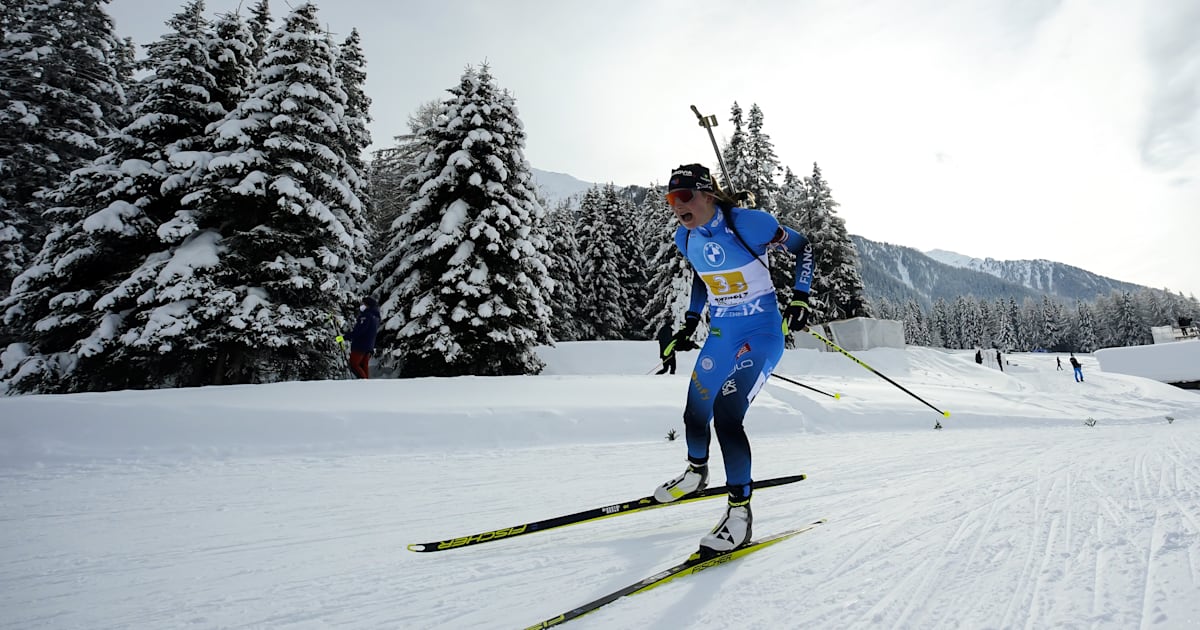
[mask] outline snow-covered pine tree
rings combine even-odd
[[[956,298],[953,312],[957,337],[957,343],[956,348],[965,349],[984,346],[982,339],[983,335],[981,316],[977,303],[973,297],[960,295]]]
[[[340,150],[342,121],[347,97],[334,68],[336,53],[317,21],[315,5],[306,2],[294,9],[269,39],[250,97],[211,129],[219,154],[209,162],[202,187],[184,199],[184,209],[159,233],[185,239],[179,247],[197,246],[206,254],[205,262],[180,290],[199,302],[193,310],[206,317],[194,334],[208,346],[217,382],[267,382],[277,380],[330,378],[342,375],[340,353],[332,338],[339,332],[330,322],[332,312],[359,299],[354,289],[366,254],[362,227],[353,220],[362,207],[343,175],[349,169]],[[192,295],[194,287],[212,285],[200,295]]]
[[[367,218],[370,214],[369,207],[371,203],[368,169],[363,156],[372,141],[368,126],[371,120],[370,112],[371,98],[364,93],[366,77],[366,64],[361,45],[361,40],[357,29],[352,29],[350,34],[341,45],[335,67],[347,95],[346,111],[343,117],[343,150],[348,168],[344,176],[350,184],[355,195],[361,202],[362,208],[353,220],[370,234],[372,227]]]
[[[149,59],[142,67],[150,72],[133,92],[143,98],[130,108],[131,122],[106,140],[108,153],[75,173],[53,196],[58,204],[47,215],[55,218],[56,228],[36,258],[38,263],[18,279],[17,306],[11,309],[27,327],[31,324],[30,338],[38,353],[13,389],[19,391],[85,391],[121,388],[150,388],[179,372],[177,363],[161,347],[139,348],[128,346],[122,336],[135,319],[145,319],[149,305],[155,299],[154,284],[164,267],[178,263],[158,239],[157,228],[173,214],[182,195],[170,157],[193,148],[213,117],[207,100],[214,86],[204,45],[208,24],[203,16],[203,1],[193,0],[167,23],[173,30],[148,47]]]
[[[177,270],[179,263],[163,246],[156,233],[159,226],[174,214],[183,193],[170,181],[177,176],[169,160],[174,154],[192,149],[212,117],[207,100],[214,84],[204,46],[208,27],[201,0],[193,0],[167,23],[174,30],[147,47],[150,59],[142,66],[151,72],[135,91],[143,99],[130,108],[132,122],[106,140],[107,153],[90,165],[73,172],[67,183],[52,194],[57,205],[46,213],[56,224],[33,265],[14,282],[14,305],[8,312],[24,325],[36,352],[13,390],[66,392],[155,387],[162,377],[178,374],[177,365],[163,348],[136,348],[123,343],[122,334],[154,299],[154,281],[166,266]]]
[[[756,207],[773,212],[778,208],[777,198],[780,192],[778,179],[782,172],[773,144],[768,134],[763,131],[764,116],[760,107],[755,102],[749,112],[743,169],[738,174],[742,179],[738,184],[740,190],[747,190],[754,194],[756,201]]]
[[[996,332],[995,341],[996,347],[1006,351],[1013,351],[1020,347],[1021,324],[1020,311],[1014,298],[1010,297],[1006,303],[999,299],[996,310],[998,314],[999,327]]]
[[[547,221],[549,246],[548,255],[548,264],[550,276],[555,283],[547,298],[555,316],[551,320],[551,333],[556,341],[575,341],[583,338],[578,312],[581,277],[579,244],[577,239],[578,223],[574,209],[565,201],[550,213]]]
[[[805,178],[808,206],[805,211],[811,213],[814,219],[815,231],[807,235],[814,248],[815,266],[811,302],[815,323],[849,318],[870,316],[863,295],[864,286],[859,271],[858,255],[846,229],[844,220],[835,214],[838,204],[833,198],[830,187],[823,177],[818,165],[814,163],[812,175]]]
[[[647,289],[649,272],[647,267],[649,263],[642,245],[642,218],[636,214],[636,208],[627,191],[609,183],[602,188],[604,210],[601,215],[614,225],[612,238],[620,253],[621,264],[617,266],[618,281],[624,288],[626,304],[638,306],[624,311],[624,324],[620,330],[620,339],[648,339],[648,322],[643,318],[641,306],[645,304],[648,298]]]
[[[743,111],[735,100],[731,108],[730,120],[733,130],[728,138],[722,151],[722,159],[725,167],[729,169],[729,173],[723,172],[719,163],[712,171],[715,177],[719,170],[719,183],[722,188],[727,187],[727,182],[731,182],[734,189],[726,192],[733,194],[740,190],[744,190],[742,181],[749,181],[749,176],[746,170],[748,161],[747,148],[747,139],[744,127]]]
[[[915,299],[910,299],[904,306],[903,324],[905,333],[906,343],[913,345],[917,345],[929,347],[935,345],[929,327],[928,319],[920,305]]]
[[[674,237],[679,224],[666,202],[664,187],[652,184],[641,206],[641,212],[648,218],[646,232],[653,236],[647,242],[653,246],[653,252],[649,260],[648,267],[652,274],[648,281],[649,294],[642,312],[642,317],[647,323],[647,334],[652,337],[665,322],[675,328],[683,323],[683,315],[688,309],[692,285],[693,269],[677,248]]]
[[[228,382],[220,361],[226,356],[215,350],[213,331],[221,328],[223,310],[212,308],[208,301],[233,294],[217,283],[222,250],[219,230],[209,222],[202,230],[192,209],[181,209],[183,197],[204,186],[211,157],[219,151],[215,134],[209,133],[247,97],[256,72],[250,60],[255,45],[246,22],[236,13],[223,13],[199,37],[210,79],[204,85],[185,86],[185,92],[204,99],[191,106],[199,114],[191,121],[199,131],[181,137],[164,152],[170,162],[169,175],[159,189],[167,203],[164,210],[175,210],[171,220],[162,220],[162,211],[155,213],[162,250],[146,257],[140,269],[130,274],[121,291],[139,295],[139,311],[128,319],[129,328],[120,338],[130,355],[145,357],[147,364],[155,364],[163,385],[193,385],[218,384]],[[184,84],[172,79],[180,70],[171,66],[176,57],[164,41],[150,46],[149,70],[153,71],[140,90],[170,91]]]
[[[429,138],[422,130],[433,125],[441,106],[437,101],[431,101],[421,105],[408,119],[409,133],[395,136],[393,146],[377,150],[373,155],[369,169],[370,188],[372,192],[372,203],[368,205],[368,221],[374,235],[372,250],[374,259],[379,260],[387,254],[393,223],[417,197],[416,178],[409,178],[420,169],[419,159],[432,148],[426,144]]]
[[[1093,352],[1100,347],[1096,327],[1096,318],[1094,309],[1092,305],[1081,300],[1076,300],[1077,321],[1074,350],[1081,352]]]
[[[935,347],[953,348],[956,344],[956,332],[954,328],[953,316],[950,305],[944,299],[939,297],[932,305],[929,321]]]
[[[209,99],[211,110],[217,121],[221,120],[238,106],[248,95],[257,71],[253,58],[256,44],[248,24],[237,12],[217,14],[209,37],[205,43],[210,65],[209,69],[214,78],[215,84],[214,90]],[[205,141],[209,144],[216,139],[212,136],[206,136]]]
[[[808,191],[802,179],[796,176],[789,167],[785,170],[782,188],[773,197],[774,211],[780,223],[797,231],[811,241],[811,237],[807,232],[803,224],[803,218],[808,208]],[[795,255],[783,248],[775,248],[770,253],[772,280],[775,287],[778,306],[782,311],[790,303],[795,282]]]
[[[103,154],[99,139],[115,129],[124,109],[124,91],[118,72],[125,49],[114,33],[112,20],[102,8],[109,0],[13,0],[3,5],[3,39],[0,43],[0,162],[0,297],[7,295],[14,277],[29,265],[52,227],[42,216],[50,204],[40,193],[59,187],[69,173]]]
[[[626,324],[626,313],[631,305],[626,287],[621,281],[625,261],[620,247],[615,238],[615,232],[624,228],[607,216],[610,208],[603,190],[596,185],[585,193],[581,201],[579,214],[580,230],[581,274],[579,306],[579,318],[585,339],[607,340],[620,339]]]
[[[434,124],[424,130],[431,148],[421,161],[419,196],[394,224],[392,252],[374,268],[384,295],[384,312],[405,310],[404,317],[387,317],[384,327],[399,325],[391,351],[403,356],[403,376],[537,374],[544,365],[534,352],[536,344],[550,342],[550,309],[545,296],[553,289],[547,265],[544,213],[534,194],[531,171],[523,153],[525,136],[513,96],[497,86],[486,63],[478,68],[468,67],[444,103]]]
[[[1111,293],[1111,307],[1105,315],[1109,328],[1111,344],[1115,346],[1132,346],[1145,344],[1149,335],[1148,326],[1143,322],[1136,299],[1132,293],[1127,291],[1115,292]]]
[[[250,9],[249,27],[252,39],[255,45],[251,51],[250,62],[252,67],[257,68],[265,54],[266,46],[272,32],[272,18],[270,13],[269,0],[259,0]]]

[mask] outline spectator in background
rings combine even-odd
[[[1072,353],[1069,360],[1074,370],[1074,377],[1076,382],[1083,382],[1084,380],[1083,376],[1080,362],[1076,359]]]
[[[374,349],[380,318],[380,313],[377,301],[373,297],[368,296],[363,298],[355,324],[349,335],[351,343],[351,350],[349,366],[353,374],[358,378],[369,379],[369,361]]]

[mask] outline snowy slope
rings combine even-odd
[[[531,171],[536,185],[540,193],[546,200],[550,209],[571,197],[584,193],[595,184],[578,179],[568,174],[548,171],[532,168]]]
[[[663,439],[668,429],[678,428],[687,376],[644,376],[655,360],[654,342],[571,343],[543,351],[548,375],[533,377],[353,381],[1,399],[0,404],[0,498],[5,522],[0,544],[0,627],[171,628],[523,628],[650,574],[687,555],[722,512],[719,502],[700,502],[440,554],[410,554],[405,544],[503,527],[646,494],[682,467],[684,444]],[[747,418],[758,478],[805,471],[810,480],[755,494],[755,529],[761,536],[824,516],[830,523],[762,553],[621,601],[569,624],[577,628],[762,628],[1197,627],[1200,607],[1200,395],[1139,378],[1101,372],[1084,356],[1085,384],[1055,369],[1054,355],[1012,355],[1004,371],[974,364],[972,355],[911,348],[862,352],[860,358],[953,415],[932,431],[937,414],[839,354],[790,350],[779,373],[843,396],[837,401],[774,380],[760,395]]]

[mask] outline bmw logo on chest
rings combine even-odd
[[[725,262],[725,253],[722,247],[716,243],[710,242],[704,244],[703,251],[704,258],[709,265],[713,267],[719,267]]]

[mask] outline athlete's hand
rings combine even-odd
[[[793,331],[806,331],[811,313],[811,310],[807,302],[809,296],[808,292],[798,291],[794,291],[792,300],[784,312],[784,317],[783,332],[786,335]]]
[[[700,321],[700,314],[693,311],[687,311],[685,314],[684,324],[674,335],[672,340],[664,349],[662,353],[662,358],[668,358],[673,352],[693,350],[698,347],[691,339]]]

